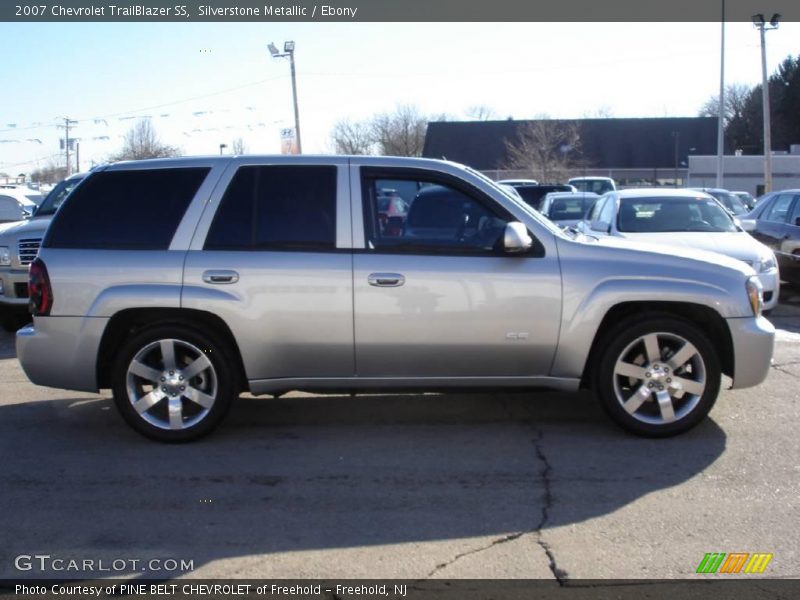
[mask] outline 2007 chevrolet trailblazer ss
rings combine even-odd
[[[17,332],[17,353],[27,375],[36,384],[86,391],[111,388],[122,417],[140,433],[164,441],[189,441],[214,429],[239,393],[276,394],[291,390],[330,391],[522,387],[575,390],[584,385],[594,389],[612,420],[638,435],[667,436],[688,430],[707,415],[719,394],[722,372],[739,388],[757,385],[766,378],[773,350],[774,328],[761,314],[761,288],[754,271],[745,263],[716,254],[626,243],[604,244],[566,234],[475,171],[452,163],[420,159],[361,157],[274,157],[242,156],[153,160],[115,164],[93,171],[74,191],[55,216],[29,273],[33,325]]]

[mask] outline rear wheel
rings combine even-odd
[[[235,394],[233,372],[225,346],[210,336],[181,325],[153,327],[137,334],[123,345],[114,364],[112,378],[115,403],[126,422],[137,431],[150,438],[168,442],[181,442],[196,439],[211,432],[224,418]]]
[[[703,332],[691,322],[668,316],[646,316],[620,323],[607,337],[596,378],[595,386],[606,411],[613,420],[628,431],[648,437],[666,437],[684,432],[698,424],[711,410],[719,393],[721,373],[719,359],[715,350]]]

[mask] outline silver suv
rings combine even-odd
[[[651,437],[681,433],[703,420],[716,400],[724,372],[737,388],[757,385],[767,377],[775,330],[761,314],[761,286],[753,270],[743,262],[712,253],[630,244],[601,244],[567,235],[478,172],[457,164],[419,159],[359,157],[267,157],[243,156],[154,160],[110,165],[91,173],[57,212],[29,272],[33,325],[17,332],[17,352],[25,372],[35,384],[86,391],[110,388],[123,418],[142,434],[163,441],[187,441],[212,431],[241,392],[278,395],[291,390],[322,391],[542,388],[571,391],[587,385],[595,390],[610,417],[627,430]],[[401,196],[409,210],[390,219],[381,218],[379,202],[387,189]]]

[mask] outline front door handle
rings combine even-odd
[[[232,284],[238,282],[239,278],[239,274],[235,271],[231,270],[207,270],[202,275],[203,281],[210,284]]]
[[[402,286],[405,282],[405,278],[403,275],[395,273],[373,273],[368,276],[368,283],[373,286],[382,287],[397,287]]]

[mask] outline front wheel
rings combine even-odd
[[[647,437],[667,437],[687,431],[699,423],[709,413],[717,398],[720,387],[721,370],[718,355],[706,336],[697,326],[688,321],[666,316],[645,317],[620,323],[606,338],[605,349],[596,372],[595,387],[606,411],[614,421],[628,431]]]
[[[142,331],[124,344],[117,356],[112,375],[114,400],[121,415],[130,426],[147,437],[166,442],[182,442],[196,439],[212,431],[224,418],[235,396],[233,370],[224,345],[207,335],[181,325],[169,326],[158,326]]]

